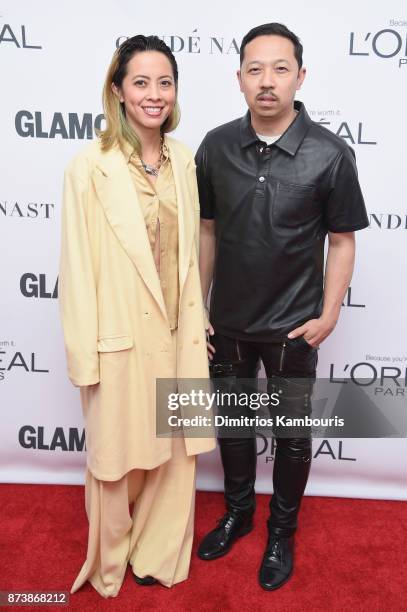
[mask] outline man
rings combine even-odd
[[[212,284],[208,352],[214,372],[228,363],[236,378],[255,378],[262,360],[272,388],[297,376],[305,382],[292,405],[295,414],[310,414],[309,398],[315,376],[318,346],[334,329],[353,270],[355,247],[354,231],[369,226],[366,211],[358,180],[353,150],[341,139],[310,119],[303,104],[293,100],[304,80],[306,71],[302,64],[302,46],[297,36],[281,24],[273,23],[255,27],[243,39],[240,51],[239,83],[249,108],[245,116],[210,131],[203,140],[196,157],[201,209],[201,280],[205,302]],[[274,492],[270,503],[269,538],[259,573],[260,586],[273,591],[286,582],[293,571],[293,541],[301,501],[309,474],[312,449],[310,435],[289,437],[277,434],[273,479]],[[236,539],[252,530],[255,505],[256,439],[252,437],[219,438],[219,443],[225,478],[226,513],[217,526],[201,542],[198,552],[200,559],[211,560],[227,554]],[[324,279],[324,242],[328,234],[328,251]]]

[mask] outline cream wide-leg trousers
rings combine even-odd
[[[118,594],[129,562],[133,573],[140,577],[152,576],[165,586],[169,587],[188,578],[193,536],[195,495],[196,456],[187,456],[184,437],[172,437],[172,456],[167,462],[151,470],[133,469],[117,481],[100,481],[87,469],[85,487],[85,504],[89,525],[88,546],[86,560],[71,589],[71,593],[75,592],[88,580],[103,597],[114,597]],[[175,330],[172,334],[174,351],[176,346],[177,334]],[[134,503],[132,513],[128,507]]]

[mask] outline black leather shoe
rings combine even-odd
[[[261,587],[266,590],[274,590],[280,587],[287,582],[291,575],[293,570],[293,557],[294,537],[286,538],[280,537],[273,535],[269,535],[268,543],[259,572],[259,582]]]
[[[252,513],[249,514],[241,511],[232,511],[226,513],[218,522],[218,527],[207,534],[202,541],[198,549],[198,557],[203,560],[212,560],[220,557],[228,553],[236,539],[249,533],[253,528]]]
[[[157,583],[158,582],[154,577],[150,576],[140,577],[134,574],[133,575],[135,580],[138,585],[145,586],[150,586]]]

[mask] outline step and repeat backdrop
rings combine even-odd
[[[4,0],[0,7],[0,66],[2,79],[0,125],[0,247],[1,251],[0,346],[0,397],[1,415],[0,482],[83,483],[85,463],[85,439],[78,391],[68,382],[58,308],[58,271],[62,183],[64,167],[104,123],[101,102],[102,83],[114,49],[127,37],[139,33],[159,35],[172,47],[179,65],[182,120],[175,136],[195,150],[209,129],[244,114],[246,107],[235,76],[239,63],[239,45],[244,34],[255,25],[279,20],[299,35],[303,43],[307,77],[299,96],[313,119],[341,137],[354,148],[371,226],[357,234],[357,260],[353,279],[344,302],[339,324],[319,351],[319,376],[338,379],[362,376],[377,396],[386,396],[407,411],[406,283],[405,274],[407,227],[405,152],[406,127],[405,112],[407,73],[407,7],[401,0],[380,3],[343,1],[327,5],[321,0],[305,3],[293,0],[283,8],[264,0],[255,3],[175,0],[144,3],[127,0],[98,1]],[[307,493],[313,495],[407,499],[407,439],[398,437],[314,439],[314,460]],[[223,479],[217,451],[199,458],[199,488],[220,491]],[[273,441],[259,438],[258,492],[272,491]]]

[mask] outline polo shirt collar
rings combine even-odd
[[[294,157],[303,140],[312,122],[307,112],[303,103],[299,101],[294,101],[294,107],[298,112],[296,117],[283,134],[273,145],[278,147]],[[241,120],[240,132],[241,138],[241,146],[245,148],[259,141],[259,140],[251,124],[251,116],[249,110]]]

